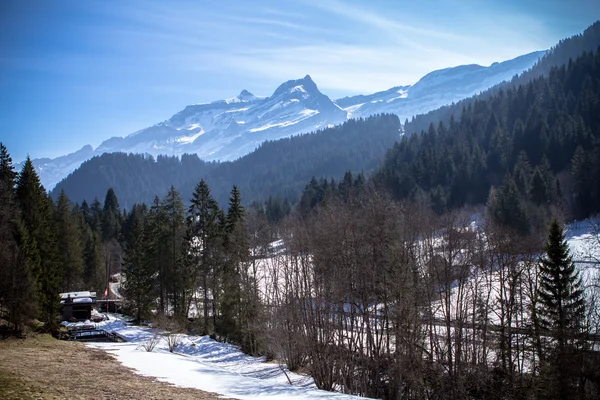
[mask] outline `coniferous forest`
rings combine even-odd
[[[315,134],[266,143],[255,152],[233,163],[205,163],[190,155],[177,159],[112,154],[90,160],[48,195],[29,160],[16,172],[7,148],[0,144],[0,309],[13,330],[22,331],[36,319],[46,331],[56,330],[59,292],[74,290],[105,290],[113,273],[123,275],[124,311],[139,323],[166,317],[172,329],[195,332],[238,345],[249,354],[265,356],[311,376],[318,388],[384,399],[594,399],[600,398],[600,281],[597,264],[584,271],[567,244],[564,222],[579,218],[593,218],[600,210],[600,49],[586,51],[530,80],[468,100],[452,115],[398,141],[398,118],[387,114],[353,122]],[[599,249],[600,224],[591,222],[589,253]],[[357,150],[353,140],[367,132],[374,141]],[[102,182],[102,195],[85,185]],[[575,41],[561,43],[554,51],[566,52],[565,48]]]

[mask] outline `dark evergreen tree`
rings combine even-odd
[[[102,237],[102,228],[103,212],[102,205],[98,199],[99,198],[94,198],[94,199],[90,208],[90,214],[88,223],[92,229],[96,232],[100,233]]]
[[[166,276],[167,284],[167,289],[171,302],[174,317],[181,321],[187,320],[187,314],[189,307],[189,300],[188,296],[190,291],[189,280],[182,272],[184,261],[181,253],[186,230],[185,219],[185,211],[182,200],[179,194],[172,185],[164,200],[162,206],[165,218],[164,240],[168,247],[167,265],[163,272]]]
[[[119,236],[122,222],[121,219],[121,212],[116,194],[113,188],[109,188],[106,194],[104,205],[102,212],[102,227],[103,241],[107,242],[111,239],[115,239],[120,240]]]
[[[62,280],[62,291],[75,291],[85,289],[83,285],[84,263],[82,236],[82,226],[77,220],[77,216],[69,199],[64,191],[62,191],[57,201],[56,208],[56,217],[55,219],[58,232],[58,251],[59,261],[62,266],[63,273]]]
[[[17,180],[16,194],[21,210],[24,226],[28,233],[32,244],[29,254],[31,271],[36,282],[36,297],[40,319],[47,324],[48,329],[54,329],[60,304],[58,295],[61,287],[62,269],[58,260],[56,231],[53,221],[53,204],[41,184],[32,162],[28,157]]]
[[[150,259],[152,252],[149,252],[149,246],[152,242],[150,235],[151,233],[147,228],[145,221],[147,211],[145,206],[135,205],[125,222],[128,228],[128,233],[125,237],[125,253],[123,261],[123,271],[125,278],[123,285],[123,290],[126,301],[126,308],[136,319],[139,322],[150,319],[152,307],[155,303],[157,296],[156,275],[155,264]]]
[[[218,333],[228,340],[238,343],[242,343],[242,322],[241,273],[241,263],[248,261],[249,254],[247,233],[244,220],[245,211],[241,203],[241,197],[238,189],[235,185],[231,192],[228,211],[225,222],[225,260],[222,273],[222,285],[220,311],[220,319],[218,329]]]
[[[555,219],[550,226],[548,237],[545,247],[546,255],[540,259],[539,269],[540,281],[538,292],[540,307],[536,314],[540,317],[542,334],[551,339],[548,344],[548,351],[545,358],[547,368],[549,389],[550,396],[564,400],[576,397],[579,382],[578,375],[581,365],[581,346],[584,330],[585,306],[583,288],[581,279],[570,254],[562,227]]]
[[[39,264],[39,259],[35,258],[36,254],[26,229],[20,218],[20,212],[15,195],[15,186],[17,175],[12,164],[12,160],[6,147],[0,142],[0,315],[3,309],[6,313],[5,317],[15,330],[21,331],[29,320],[36,316],[35,288],[31,266]]]
[[[516,184],[512,176],[507,175],[502,186],[494,191],[490,191],[490,197],[488,201],[488,213],[494,222],[500,226],[504,226],[522,235],[526,235],[530,233],[531,228],[530,219],[526,208],[520,195]]]
[[[82,227],[83,248],[84,266],[84,283],[89,290],[96,291],[100,291],[104,290],[106,282],[102,239],[100,231],[95,230],[90,226],[85,223]]]
[[[547,184],[541,171],[537,166],[534,171],[533,176],[531,181],[531,185],[530,196],[532,201],[537,205],[549,204],[549,196]]]
[[[157,292],[159,300],[158,312],[164,314],[168,307],[168,270],[170,263],[169,257],[170,251],[169,243],[165,239],[167,235],[167,223],[163,205],[160,199],[156,196],[149,210],[147,219],[146,230],[145,252],[150,264],[149,268],[157,272]]]
[[[214,295],[218,289],[216,284],[218,280],[218,262],[221,250],[222,240],[218,219],[220,210],[217,203],[212,196],[206,182],[203,178],[195,188],[188,213],[188,225],[189,252],[190,256],[188,260],[192,267],[192,276],[195,282],[202,290],[203,327],[203,334],[213,334],[215,328],[210,318],[211,310],[211,291],[214,299]]]

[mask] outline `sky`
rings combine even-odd
[[[55,157],[75,151],[87,144],[97,147],[102,141],[114,136],[124,136],[167,119],[187,105],[234,97],[244,88],[257,95],[268,96],[283,82],[310,74],[322,92],[334,99],[348,95],[371,93],[397,86],[411,84],[433,70],[471,63],[487,65],[553,46],[561,39],[581,32],[600,17],[600,1],[594,0],[414,0],[376,1],[309,0],[301,1],[234,0],[228,1],[39,0],[1,0],[0,5],[0,137],[17,163],[29,155],[33,158]]]

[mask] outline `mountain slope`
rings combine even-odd
[[[156,195],[163,197],[173,184],[187,202],[196,184],[203,178],[207,181],[215,198],[223,205],[227,204],[229,192],[234,184],[238,185],[246,204],[272,196],[282,195],[290,199],[297,198],[305,184],[314,176],[339,179],[348,170],[356,173],[372,171],[378,166],[388,148],[400,138],[400,123],[396,115],[380,115],[364,119],[346,121],[340,125],[310,134],[305,134],[263,143],[258,149],[232,162],[208,162],[200,160],[196,154],[178,157],[168,156],[159,156],[155,159],[148,156],[119,153],[106,153],[86,161],[80,167],[58,184],[51,194],[55,199],[63,188],[74,202],[91,201],[96,197],[102,199],[110,187],[114,188],[122,207],[129,208],[135,203],[145,202],[150,203]]]
[[[366,96],[360,95],[336,100],[336,103],[354,117],[362,117],[383,112],[396,114],[403,121],[408,118],[469,97],[503,81],[510,79],[533,66],[546,52],[538,51],[505,62],[495,63],[488,67],[473,64],[438,70],[427,74],[414,85],[410,86],[398,86],[385,91]]]
[[[458,208],[466,204],[487,204],[488,210],[498,222],[524,233],[534,230],[544,232],[548,222],[539,208],[552,206],[565,212],[569,218],[585,218],[600,211],[600,49],[593,53],[586,53],[562,66],[551,69],[547,76],[539,77],[526,84],[472,98],[451,123],[436,121],[420,133],[405,136],[390,149],[375,180],[399,198],[413,197],[431,204],[438,213]]]
[[[415,115],[404,128],[405,132],[409,134],[416,133],[427,129],[431,123],[437,124],[441,121],[448,123],[451,117],[458,121],[464,108],[478,100],[496,95],[501,90],[508,90],[528,83],[537,78],[547,76],[553,68],[560,67],[574,61],[578,57],[587,52],[595,52],[600,45],[600,21],[597,21],[586,29],[580,34],[562,40],[545,54],[532,68],[511,80],[491,87],[479,96],[465,99],[455,104],[445,106]]]
[[[236,98],[209,103],[189,106],[169,119],[156,125],[136,132],[124,138],[112,138],[102,143],[96,151],[101,152],[121,152],[144,153],[156,156],[160,154],[179,155],[186,153],[193,153],[206,160],[233,160],[255,149],[261,142],[315,130],[345,121],[347,114],[319,91],[309,75],[299,80],[291,80],[280,85],[270,97],[259,98],[244,90]]]

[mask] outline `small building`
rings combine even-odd
[[[70,321],[74,319],[80,321],[88,320],[92,318],[92,310],[96,303],[96,292],[83,291],[79,292],[72,292],[60,293],[61,303],[61,315],[63,321]]]

